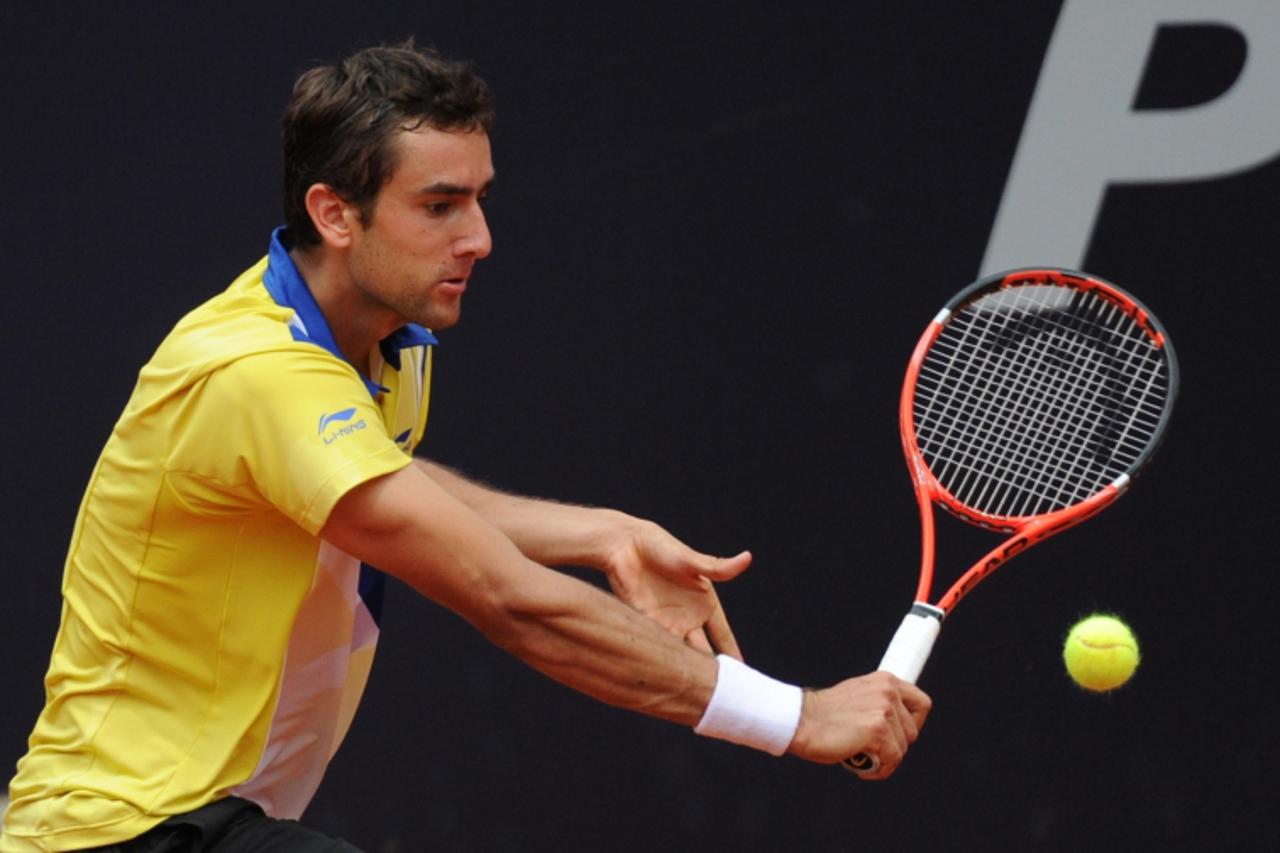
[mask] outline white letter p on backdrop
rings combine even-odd
[[[982,265],[983,275],[1030,264],[1081,267],[1107,185],[1124,183],[1162,183],[1225,176],[1260,164],[1280,153],[1280,0],[1064,0],[1018,147]],[[1246,41],[1246,59],[1239,77],[1227,92],[1209,103],[1181,109],[1133,111],[1132,107],[1157,31],[1162,24],[1221,25],[1237,30]]]

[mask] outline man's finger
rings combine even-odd
[[[699,627],[688,632],[685,636],[685,642],[693,648],[704,652],[709,655],[714,655],[715,653],[703,629]]]
[[[706,624],[706,633],[711,643],[717,651],[742,661],[743,656],[733,633],[729,625],[726,615],[717,598],[714,607]],[[714,591],[710,591],[711,596],[715,595]]]
[[[915,723],[917,730],[922,728],[930,710],[932,702],[928,695],[913,685],[903,683],[900,687],[900,696],[907,711]]]
[[[744,551],[734,556],[728,558],[716,557],[698,553],[695,568],[699,574],[713,581],[725,581],[734,578],[751,565],[752,557],[750,551]]]

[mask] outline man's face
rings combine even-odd
[[[369,221],[354,223],[349,259],[354,286],[378,309],[386,309],[391,327],[411,321],[436,331],[453,325],[459,320],[462,297],[475,262],[491,253],[491,238],[481,204],[494,176],[488,136],[483,132],[447,132],[426,127],[400,133],[393,142],[397,156],[395,171],[380,189]]]

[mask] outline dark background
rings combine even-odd
[[[249,4],[6,4],[0,11],[4,125],[0,137],[5,306],[5,595],[0,601],[5,696],[0,702],[0,759],[16,762],[42,700],[41,681],[57,622],[61,563],[81,490],[141,365],[174,321],[262,255],[279,216],[277,122],[294,77],[312,63],[408,35],[475,63],[497,93],[500,121],[493,138],[499,181],[489,207],[496,249],[473,278],[462,325],[442,335],[425,453],[515,491],[620,507],[659,520],[695,546],[721,554],[752,548],[756,565],[720,592],[750,663],[792,683],[825,684],[873,668],[912,597],[918,557],[917,515],[898,447],[896,401],[907,357],[927,319],[977,273],[1058,10],[1057,2],[555,5],[472,2]],[[923,737],[892,781],[866,785],[841,771],[735,747],[574,695],[496,651],[457,618],[397,585],[385,608],[382,647],[363,709],[306,819],[373,852],[434,850],[1129,849],[1273,848],[1280,843],[1272,769],[1277,762],[1272,457],[1266,437],[1280,224],[1280,164],[1274,162],[1222,180],[1111,189],[1083,266],[1136,292],[1161,318],[1179,347],[1184,385],[1172,432],[1155,465],[1113,510],[1005,568],[949,619],[921,683],[936,703]],[[1165,109],[1213,99],[1234,81],[1246,50],[1240,40],[1185,32],[1153,53],[1137,105]],[[1061,669],[1060,642],[1074,619],[1097,608],[1125,615],[1142,640],[1145,661],[1130,686],[1102,697],[1077,690]],[[943,523],[940,573],[957,570],[994,539]]]

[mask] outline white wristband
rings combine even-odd
[[[799,723],[802,705],[802,688],[778,681],[751,668],[731,657],[722,654],[717,656],[719,671],[713,694],[701,720],[694,729],[696,733],[753,747],[777,755],[783,754],[793,738]]]

